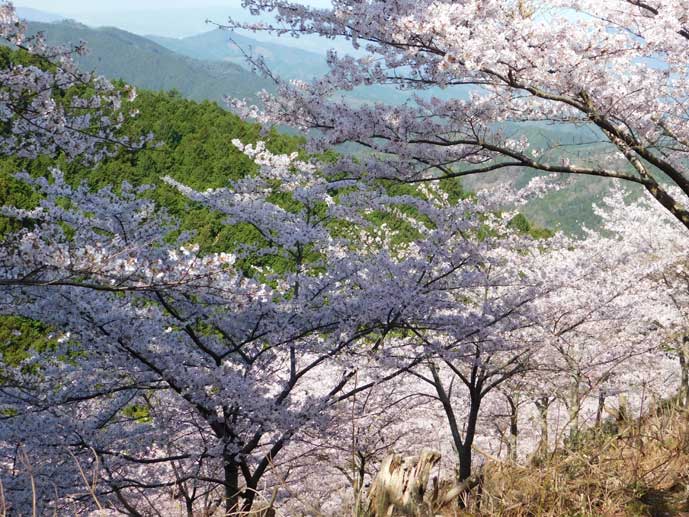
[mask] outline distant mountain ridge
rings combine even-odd
[[[151,35],[146,37],[159,44],[177,53],[201,60],[224,61],[242,65],[246,62],[243,51],[262,56],[271,70],[281,77],[289,79],[311,79],[327,72],[328,68],[324,56],[311,52],[283,45],[255,40],[237,33],[219,29],[184,38],[171,38]]]
[[[89,53],[77,58],[82,69],[91,70],[111,79],[121,79],[135,86],[156,91],[176,89],[187,98],[200,101],[209,100],[221,102],[225,95],[243,98],[254,98],[257,91],[273,88],[270,82],[231,62],[203,61],[180,55],[148,39],[113,27],[91,28],[71,20],[54,23],[29,22],[29,32],[43,31],[50,44],[73,44],[85,40]]]
[[[320,77],[330,71],[324,55],[289,46],[256,40],[240,34],[220,29],[215,30],[183,38],[172,38],[150,35],[146,37],[172,51],[192,58],[214,62],[229,62],[245,66],[246,60],[244,52],[257,56],[262,56],[271,73],[283,79],[309,80]],[[393,86],[374,85],[356,88],[340,94],[353,104],[364,102],[381,102],[391,104],[399,104],[408,100],[409,94],[398,90]],[[443,92],[433,92],[441,96]]]
[[[43,11],[27,7],[16,6],[16,10],[17,16],[21,19],[31,21],[49,23],[60,21],[66,19],[66,17],[58,14]]]

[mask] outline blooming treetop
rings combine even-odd
[[[260,115],[261,120],[320,130],[310,140],[314,149],[354,140],[375,151],[377,157],[388,155],[396,159],[343,160],[333,168],[412,181],[440,176],[463,176],[519,167],[540,171],[619,178],[641,185],[688,228],[689,214],[680,201],[689,194],[689,177],[686,169],[689,135],[686,107],[688,95],[689,21],[686,1],[584,0],[395,1],[391,2],[336,0],[328,9],[309,7],[283,0],[246,0],[242,3],[254,13],[271,12],[277,17],[274,25],[229,23],[233,26],[293,35],[316,34],[329,38],[344,37],[368,52],[360,58],[329,53],[330,73],[312,82],[280,83],[276,96],[264,95],[264,112],[237,102],[234,107],[248,115]],[[599,142],[597,157],[571,159],[545,146],[529,145],[527,128],[544,123],[579,127],[583,136],[576,141]],[[349,104],[332,96],[335,92],[375,83],[429,92],[400,106]],[[670,194],[660,177],[666,177],[679,189]],[[441,96],[436,88],[449,90]]]
[[[142,142],[131,142],[125,137],[118,136],[118,131],[125,119],[121,92],[105,79],[79,70],[73,60],[73,56],[85,53],[87,48],[82,44],[74,48],[52,47],[47,45],[43,35],[27,36],[25,23],[17,18],[13,5],[4,1],[0,6],[0,40],[19,49],[25,53],[5,60],[0,72],[0,119],[3,129],[0,139],[0,154],[32,158],[41,154],[53,155],[62,152],[70,159],[77,158],[93,163],[116,147],[138,146]],[[127,86],[127,102],[134,100],[137,91]]]

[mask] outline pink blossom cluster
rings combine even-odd
[[[686,112],[688,95],[689,23],[686,1],[581,0],[395,1],[336,1],[328,8],[315,8],[283,0],[246,0],[243,4],[255,14],[273,15],[273,24],[230,22],[229,27],[265,31],[294,36],[305,34],[348,39],[354,48],[366,51],[357,57],[329,52],[330,72],[309,82],[288,82],[277,79],[278,94],[263,94],[262,109],[237,100],[230,103],[241,114],[268,123],[288,125],[311,131],[309,144],[314,151],[353,141],[372,151],[376,158],[357,160],[345,157],[331,168],[336,172],[347,170],[358,177],[371,176],[414,181],[512,171],[516,166],[548,173],[619,178],[642,186],[681,222],[689,227],[689,214],[683,206],[689,194],[689,181],[686,166],[689,138]],[[385,86],[418,93],[400,105],[346,102],[339,93],[371,85]],[[558,129],[569,128],[579,135],[574,141],[528,139],[529,129],[545,124]],[[563,148],[575,148],[585,142],[596,147],[595,160],[588,152],[574,159],[561,156]],[[673,194],[666,187],[665,178],[678,188]]]

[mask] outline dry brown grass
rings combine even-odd
[[[467,510],[460,511],[456,508],[446,508],[442,515],[521,517],[531,516],[546,517],[689,516],[689,412],[685,409],[666,407],[636,421],[589,431],[576,448],[557,451],[538,465],[521,466],[512,464],[492,462],[485,465],[481,496],[473,493]]]

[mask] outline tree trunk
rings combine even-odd
[[[507,443],[508,449],[508,457],[511,462],[516,462],[517,458],[518,436],[519,429],[518,426],[518,404],[511,395],[507,394],[505,395],[510,407],[510,417],[509,434]]]
[[[354,464],[353,466],[355,471],[354,476],[352,481],[355,501],[354,503],[353,514],[354,517],[360,517],[363,512],[362,497],[366,464],[366,456],[359,451],[357,451],[353,457]]]
[[[605,405],[606,395],[605,390],[601,389],[599,392],[595,426],[600,427],[602,420]]]
[[[459,482],[465,481],[471,476],[472,462],[472,448],[476,430],[481,399],[479,394],[475,392],[471,394],[471,403],[468,417],[464,442],[459,453]]]
[[[577,374],[570,389],[567,406],[570,428],[569,433],[569,437],[571,445],[575,445],[578,443],[579,433],[579,421],[581,406],[580,378]]]
[[[548,421],[549,407],[552,401],[546,396],[535,399],[534,403],[538,411],[540,432],[539,442],[533,457],[539,461],[546,458],[549,452],[549,428]]]
[[[470,396],[470,408],[463,442],[455,414],[449,396],[445,390],[436,367],[431,364],[430,368],[436,392],[446,414],[456,451],[457,451],[459,464],[458,477],[459,482],[464,481],[471,477],[472,463],[472,448],[475,435],[478,417],[482,395],[481,396],[482,384],[480,381],[475,384],[467,385]]]
[[[239,484],[239,466],[233,458],[224,457],[224,464],[225,490],[225,515],[230,516],[238,514],[240,510],[239,497],[240,493]]]
[[[623,393],[618,396],[618,407],[617,416],[616,420],[620,425],[628,421],[630,416],[630,412],[628,399],[627,395]]]
[[[686,408],[689,407],[689,335],[682,338],[682,342],[678,351],[681,373],[681,382],[680,386],[679,399],[681,406]]]
[[[461,457],[464,445],[459,427],[449,396],[444,388],[435,365],[431,365],[430,370],[432,374],[434,382],[434,387],[436,388],[436,392],[445,412],[447,419],[450,428],[454,446],[459,458],[460,466],[461,464]]]

